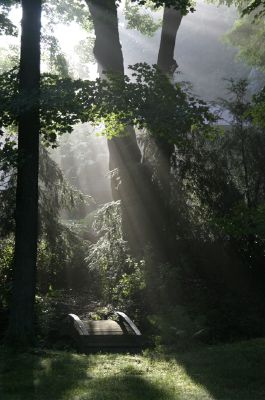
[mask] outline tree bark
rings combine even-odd
[[[41,0],[21,0],[23,12],[19,77],[20,87],[21,110],[18,121],[18,155],[17,174],[16,207],[15,250],[14,260],[13,289],[10,319],[8,333],[8,339],[14,343],[26,345],[31,344],[34,339],[34,306],[36,283],[36,269],[38,222],[38,172],[39,150],[39,135],[40,129],[39,106],[40,63]]]

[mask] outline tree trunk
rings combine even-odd
[[[171,240],[174,239],[174,234],[171,232],[172,220],[172,211],[170,206],[171,194],[171,163],[174,150],[174,144],[169,143],[166,139],[160,138],[156,140],[158,152],[157,156],[158,170],[158,178],[163,200],[163,211],[161,210],[163,214],[163,226],[162,231],[164,234],[168,249],[167,251],[169,255],[175,251],[174,246],[174,240],[172,245],[170,245]],[[177,33],[182,20],[182,15],[180,10],[176,10],[172,7],[164,7],[163,21],[162,26],[160,45],[157,64],[161,71],[169,76],[169,78],[173,80],[174,73],[178,66],[177,62],[174,58],[174,53]]]
[[[39,106],[40,66],[40,41],[41,19],[41,0],[22,0],[23,15],[22,21],[21,49],[19,74],[20,88],[20,97],[23,103],[18,122],[18,155],[16,201],[16,214],[15,247],[12,303],[8,334],[8,340],[20,344],[27,345],[33,342],[34,336],[34,304],[36,284],[36,271],[38,216],[38,170],[39,148],[39,133],[40,129]]]
[[[151,180],[151,175],[145,166],[141,164],[141,152],[137,143],[135,131],[132,127],[128,127],[126,136],[114,138],[108,141],[109,155],[109,163],[110,171],[115,171],[112,178],[112,194],[114,200],[121,200],[124,238],[127,240],[133,253],[140,255],[144,248],[144,244],[149,242],[157,245],[158,241],[156,237],[158,233],[156,223],[159,219],[159,210],[156,204],[153,187]],[[99,65],[100,76],[104,77],[104,72],[108,72],[124,74],[123,55],[119,37],[117,8],[115,0],[86,0],[93,20],[96,37],[94,53]]]
[[[164,11],[163,18],[161,36],[157,64],[161,71],[166,74],[172,79],[175,71],[177,69],[178,65],[174,57],[174,53],[177,33],[182,20],[182,15],[180,10],[176,10],[172,7],[164,7]],[[162,138],[156,143],[159,150],[160,179],[161,186],[164,188],[168,198],[168,194],[170,175],[170,162],[174,150],[174,146],[166,141]]]
[[[163,18],[160,45],[157,64],[164,73],[171,75],[173,74],[178,66],[176,61],[174,58],[174,53],[176,40],[176,36],[182,20],[182,15],[180,10],[176,10],[172,7],[164,7],[164,11]]]

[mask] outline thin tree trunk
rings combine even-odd
[[[24,105],[19,117],[18,126],[18,156],[16,202],[15,254],[14,259],[13,293],[8,334],[8,339],[21,344],[30,344],[34,339],[34,304],[36,284],[37,233],[38,225],[38,170],[39,148],[39,133],[40,129],[39,106],[40,64],[40,41],[41,19],[41,0],[22,0],[23,15],[22,20],[21,53],[19,74],[20,86],[20,96]]]
[[[123,231],[125,238],[128,242],[133,253],[138,254],[142,253],[146,242],[156,243],[157,229],[156,223],[159,219],[159,210],[156,206],[153,187],[151,180],[151,175],[148,171],[141,163],[141,152],[137,143],[135,131],[132,127],[128,127],[128,131],[126,136],[114,138],[108,141],[109,155],[109,163],[110,171],[116,171],[112,180],[112,194],[114,200],[121,200],[123,221]],[[105,70],[107,72],[124,74],[123,55],[119,37],[117,8],[115,0],[86,0],[93,20],[96,37],[94,53],[99,65],[100,74],[103,78]]]
[[[174,53],[177,33],[181,23],[182,19],[182,15],[180,10],[176,10],[172,7],[164,7],[164,11],[163,18],[160,45],[157,64],[164,73],[171,75],[173,74],[178,66],[176,61],[174,58]]]
[[[170,256],[172,246],[170,243],[173,235],[171,231],[172,221],[172,216],[170,204],[171,196],[171,163],[174,150],[174,145],[170,143],[164,138],[156,139],[156,143],[158,151],[157,157],[158,169],[158,178],[161,190],[162,191],[163,205],[163,225],[162,231],[165,237],[164,240],[168,247],[167,251]],[[173,80],[174,73],[178,66],[177,62],[174,58],[174,53],[177,34],[179,28],[182,20],[182,15],[180,10],[176,10],[172,7],[164,7],[160,44],[158,56],[157,64],[161,71],[169,76],[169,78]],[[174,243],[173,245],[173,252],[174,250]]]
[[[182,20],[182,15],[180,10],[177,10],[172,7],[164,7],[163,19],[162,26],[160,44],[158,56],[157,64],[161,71],[169,76],[172,80],[174,73],[178,66],[177,62],[174,58],[174,54],[177,34],[179,28]],[[161,165],[160,172],[161,185],[168,189],[170,168],[170,160],[172,156],[174,149],[174,145],[170,144],[162,138],[161,140],[156,142],[160,152],[160,158],[159,162]]]

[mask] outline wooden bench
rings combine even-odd
[[[115,313],[119,320],[110,320],[112,319],[98,321],[88,320],[81,320],[76,314],[68,314],[63,324],[62,328],[63,336],[67,336],[73,340],[79,351],[84,352],[95,350],[118,349],[122,350],[138,349],[142,347],[142,336],[140,331],[129,317],[124,312],[115,312]]]

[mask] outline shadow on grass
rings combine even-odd
[[[164,388],[160,387],[156,384],[147,380],[143,377],[135,375],[123,375],[113,376],[94,380],[89,390],[80,400],[91,400],[89,399],[98,400],[181,400],[181,398]]]
[[[28,353],[16,355],[6,351],[1,353],[0,364],[0,399],[7,400],[125,400],[179,400],[176,395],[164,388],[159,383],[147,381],[138,370],[131,367],[120,370],[117,374],[104,376],[104,371],[101,376],[93,375],[93,361],[96,358],[64,353],[46,353],[34,354]]]
[[[65,394],[74,388],[82,381],[87,379],[87,369],[89,365],[87,360],[80,358],[76,358],[74,355],[65,353],[60,354],[40,352],[36,354],[34,353],[23,353],[16,355],[8,350],[1,353],[0,366],[0,398],[6,400],[55,400],[64,398]]]
[[[191,353],[179,354],[175,356],[176,361],[183,366],[187,373],[194,382],[203,386],[217,400],[265,400],[265,370],[264,366],[265,362],[265,340],[257,340],[248,342],[228,345],[207,347],[207,349],[198,350]]]
[[[28,400],[34,399],[33,395],[34,393],[34,370],[39,367],[38,359],[32,357],[28,358],[28,355],[23,353],[24,354],[15,355],[15,353],[11,351],[5,351],[1,352],[0,365],[0,398],[6,400],[13,399],[23,399],[23,394],[28,393]]]

